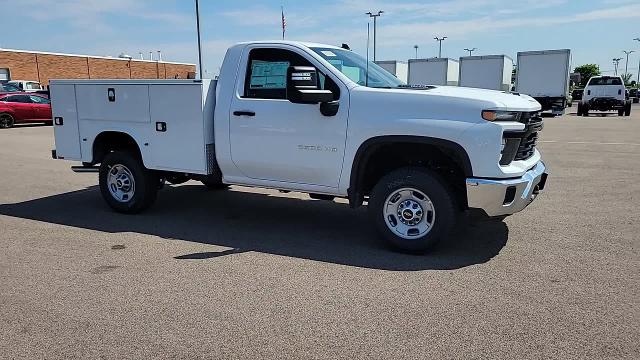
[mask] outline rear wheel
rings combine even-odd
[[[625,110],[623,109],[619,109],[618,112],[618,116],[623,116],[625,112]]]
[[[407,167],[395,171],[383,177],[373,189],[369,201],[368,210],[379,233],[388,243],[401,250],[415,252],[424,252],[449,235],[452,229],[458,214],[453,193],[444,183],[438,175],[426,169],[420,168]]]
[[[0,114],[0,129],[3,128],[9,128],[13,127],[14,123],[14,119],[11,115],[7,114]]]
[[[587,104],[583,104],[582,109],[582,116],[587,117],[589,114],[589,108]]]
[[[118,151],[110,153],[106,156],[101,164],[99,171],[99,181],[101,193],[108,205],[117,212],[133,214],[138,213],[147,208],[154,202],[157,196],[158,186],[158,177],[151,171],[144,167],[140,158],[130,152],[122,151]]]
[[[631,102],[628,101],[625,106],[624,115],[626,116],[630,116],[631,112]]]
[[[577,116],[581,116],[582,114],[582,104],[580,103],[578,103],[577,110]]]

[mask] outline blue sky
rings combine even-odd
[[[205,69],[208,74],[216,73],[227,47],[234,42],[252,40],[277,39],[281,37],[280,6],[284,4],[287,21],[287,38],[333,44],[349,43],[354,51],[365,54],[367,11],[384,10],[385,14],[378,21],[377,59],[405,60],[414,56],[413,44],[419,45],[419,57],[437,56],[437,44],[433,36],[449,36],[443,44],[443,56],[455,58],[465,55],[464,47],[478,47],[477,54],[505,54],[514,58],[518,51],[571,48],[574,64],[597,63],[606,72],[613,72],[612,57],[624,57],[622,50],[632,49],[638,51],[630,56],[629,71],[636,74],[640,57],[640,42],[631,40],[640,36],[640,0],[438,0],[428,1],[412,0],[400,1],[328,0],[300,1],[200,0]],[[135,57],[141,50],[147,58],[149,51],[162,50],[164,59],[196,63],[197,57],[193,0],[0,0],[3,17],[4,36],[0,37],[0,47],[20,49],[116,56],[123,51]],[[624,58],[619,64],[624,72]]]

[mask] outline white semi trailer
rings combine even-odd
[[[448,58],[431,58],[429,59],[409,59],[408,84],[411,85],[445,85],[458,86],[459,66],[458,61]]]
[[[505,55],[489,55],[487,56],[475,56],[461,57],[459,63],[459,86],[494,90],[507,91],[511,90],[511,84],[513,65],[513,60],[509,57]]]
[[[408,64],[407,62],[392,60],[387,61],[376,61],[375,63],[384,69],[392,74],[405,83],[407,83],[408,79]]]
[[[550,110],[555,115],[562,115],[566,107],[569,90],[570,54],[570,49],[562,49],[558,50],[552,50],[521,52],[518,53],[517,60],[516,91],[533,97],[542,105],[542,111]]]

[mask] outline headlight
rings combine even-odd
[[[482,113],[482,119],[489,121],[520,121],[520,112],[503,111],[487,110],[483,110]]]

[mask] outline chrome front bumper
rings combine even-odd
[[[525,173],[522,177],[514,179],[492,179],[470,178],[466,180],[468,207],[482,209],[490,216],[497,216],[513,214],[522,210],[529,205],[544,188],[547,177],[546,167],[541,160],[531,169]]]

